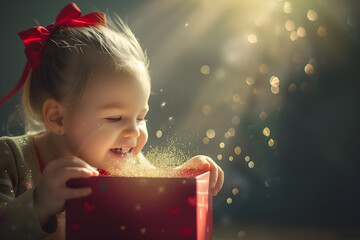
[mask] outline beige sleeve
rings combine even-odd
[[[0,239],[42,239],[50,234],[44,231],[41,226],[34,208],[34,187],[28,190],[19,196],[16,196],[18,188],[18,181],[17,166],[11,149],[5,141],[0,140]]]

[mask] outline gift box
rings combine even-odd
[[[68,200],[66,204],[66,240],[91,239],[113,239],[136,240],[146,239],[161,240],[208,240],[212,239],[212,197],[209,188],[209,172],[199,173],[185,177],[119,177],[103,176],[84,179],[73,179],[68,182],[69,187],[76,188],[88,186],[92,188],[92,194],[86,197]]]

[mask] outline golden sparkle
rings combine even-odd
[[[232,191],[232,193],[234,196],[238,194],[239,192],[240,191],[236,188],[233,188]]]
[[[267,113],[264,111],[262,111],[259,116],[262,121],[265,121],[267,118]]]
[[[206,136],[210,139],[214,138],[216,134],[214,129],[208,129],[206,132]]]
[[[140,231],[141,234],[146,234],[146,228],[141,228]]]
[[[327,33],[327,31],[325,27],[321,26],[320,25],[317,31],[317,34],[321,37],[326,37]]]
[[[162,102],[160,106],[161,108],[162,106],[162,108],[166,106],[167,103],[166,102]]]
[[[274,94],[278,94],[280,89],[278,88],[280,87],[276,87],[272,86],[271,88],[271,92]]]
[[[268,143],[269,147],[273,147],[275,143],[273,139],[269,139]]]
[[[204,144],[209,144],[209,138],[205,137],[202,139],[203,143]]]
[[[218,160],[222,160],[222,158],[223,158],[221,154],[218,154],[217,157]]]
[[[254,84],[254,79],[251,77],[247,77],[245,80],[248,86],[249,85],[250,86]]]
[[[253,161],[250,161],[248,164],[249,169],[250,168],[254,168],[255,165]]]
[[[258,40],[256,35],[255,34],[251,34],[247,36],[249,37],[247,38],[249,43],[253,44],[257,42]]]
[[[236,155],[240,155],[241,154],[241,150],[240,146],[236,146],[238,147],[235,147],[234,152]]]
[[[309,9],[307,13],[307,18],[311,21],[316,21],[318,17],[317,12],[315,10]]]
[[[240,102],[240,95],[238,94],[234,94],[232,97],[233,102],[238,103]]]
[[[295,25],[294,21],[290,20],[287,20],[285,23],[285,29],[290,32],[294,30],[295,29]]]
[[[289,14],[292,12],[292,6],[291,2],[287,1],[284,3],[283,11],[286,13]]]
[[[158,193],[160,194],[164,194],[165,192],[165,187],[161,186],[158,188]]]
[[[312,66],[309,62],[304,68],[305,73],[309,75],[310,75],[314,73],[314,69],[313,64]]]
[[[234,160],[233,156],[229,156],[229,161],[233,161]]]
[[[250,161],[250,156],[245,156],[245,161],[248,162]]]
[[[232,198],[227,198],[226,202],[228,202],[226,203],[230,205],[232,202]]]
[[[208,104],[204,104],[206,105],[203,105],[202,109],[202,113],[206,116],[210,114],[212,110],[211,106]]]
[[[225,147],[225,143],[223,142],[222,141],[219,145],[220,148],[224,148]]]
[[[158,130],[156,133],[157,138],[161,138],[163,134],[161,130]]]
[[[305,37],[306,36],[306,32],[305,28],[302,27],[298,27],[297,31],[297,35],[300,37]]]
[[[292,31],[290,34],[290,39],[291,41],[295,41],[299,38],[299,34],[298,36],[297,31]]]
[[[208,65],[202,65],[200,70],[202,74],[206,75],[210,74],[210,66]]]
[[[121,231],[125,231],[126,229],[126,228],[123,224],[120,228]]]
[[[267,137],[271,136],[270,135],[270,129],[267,127],[266,126],[263,130],[263,135]]]
[[[271,86],[275,87],[279,87],[280,83],[280,82],[279,78],[275,76],[271,76],[270,80],[269,81]]]

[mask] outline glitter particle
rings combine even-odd
[[[295,28],[295,24],[292,20],[288,20],[285,22],[285,26],[286,30],[290,32],[294,30]]]
[[[146,234],[146,228],[141,228],[140,231],[141,234]]]
[[[247,36],[249,37],[247,38],[249,43],[253,44],[257,42],[258,40],[256,35],[255,34],[251,34]]]
[[[279,87],[280,83],[280,81],[278,77],[274,76],[272,76],[269,81],[271,86],[275,87]]]
[[[233,156],[229,156],[229,161],[233,161]]]
[[[160,106],[162,107],[162,108],[166,106],[167,103],[166,102],[162,102]]]
[[[220,154],[218,154],[217,157],[218,160],[222,160],[222,155]]]
[[[126,229],[127,228],[123,225],[120,227],[121,231],[125,231]]]
[[[297,31],[292,31],[290,35],[290,36],[291,41],[295,41],[299,38],[299,34],[298,36]]]
[[[292,83],[292,84],[289,85],[288,89],[289,93],[294,93],[296,90],[296,85]]]
[[[309,75],[313,74],[314,73],[314,69],[313,64],[312,66],[309,62],[309,64],[307,64],[304,68],[305,73]]]
[[[270,135],[270,129],[267,127],[266,126],[263,130],[263,135],[267,137],[271,136]]]
[[[231,204],[232,202],[232,198],[227,198],[227,200],[226,200],[228,204]]]
[[[250,161],[250,156],[245,156],[245,161],[248,162]]]
[[[264,183],[267,188],[270,188],[271,184],[271,179],[269,178],[265,180]]]
[[[241,153],[241,149],[238,145],[236,148],[235,146],[234,152],[236,155],[240,155]]]
[[[280,89],[278,88],[280,87],[273,87],[272,85],[271,90],[271,92],[274,94],[278,94]]]
[[[156,133],[157,138],[161,138],[163,134],[161,130],[158,130]]]
[[[239,192],[240,191],[236,188],[233,188],[232,191],[232,193],[234,196],[238,194]]]
[[[288,14],[292,12],[292,4],[288,1],[287,0],[284,4],[283,11]]]
[[[219,145],[220,148],[224,148],[225,147],[225,143],[223,142],[222,141]]]
[[[271,139],[268,141],[268,145],[271,147],[275,146],[274,145],[274,141],[275,140]]]
[[[306,36],[306,32],[305,28],[302,27],[298,27],[297,31],[297,35],[300,37],[305,37]]]
[[[260,118],[263,122],[264,121],[267,119],[267,113],[263,111],[260,113]]]
[[[327,35],[327,31],[325,27],[321,26],[320,25],[317,31],[317,34],[321,37],[325,37]]]
[[[248,164],[249,169],[250,168],[254,168],[254,164],[255,165],[253,161],[250,161]]]
[[[204,144],[208,144],[209,142],[209,138],[205,137],[206,138],[202,138],[204,139],[202,140]]]
[[[202,65],[200,70],[202,74],[206,75],[210,74],[210,66],[208,65]]]
[[[311,9],[309,10],[308,10],[307,14],[307,18],[311,21],[316,21],[318,17],[317,12]]]
[[[265,74],[269,72],[269,68],[267,64],[264,63],[260,65],[259,68],[259,72],[263,74]]]
[[[214,129],[208,129],[206,132],[206,136],[210,139],[214,138],[216,134]]]
[[[250,86],[254,84],[254,79],[251,77],[247,77],[245,80],[248,86],[249,85]]]

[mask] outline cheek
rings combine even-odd
[[[139,130],[140,131],[140,135],[137,140],[137,143],[138,151],[142,151],[141,150],[146,143],[148,139],[148,133],[146,125],[144,123],[144,126],[141,126]]]

